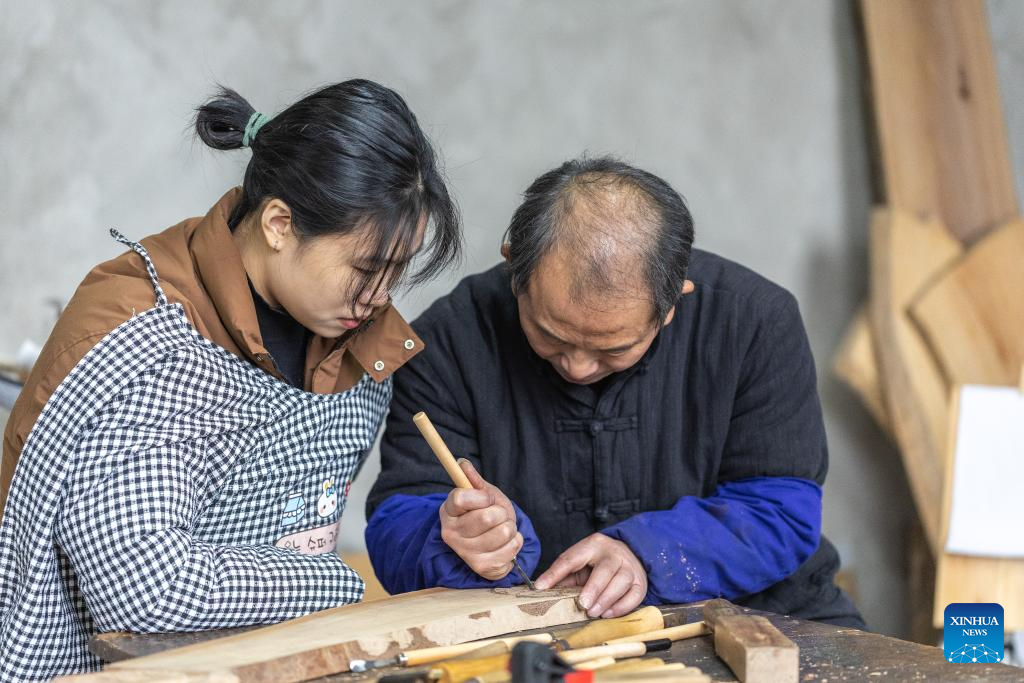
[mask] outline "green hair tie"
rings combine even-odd
[[[255,111],[250,117],[245,127],[242,142],[242,147],[248,147],[254,140],[258,132],[270,119],[270,118],[259,112]]]

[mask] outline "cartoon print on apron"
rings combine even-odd
[[[362,598],[363,581],[333,553],[350,481],[375,439],[391,396],[391,379],[376,385],[367,374],[350,390],[334,395],[310,394],[276,379],[201,336],[189,322],[181,305],[168,303],[146,249],[112,230],[111,234],[143,258],[155,292],[156,307],[134,315],[111,332],[80,361],[51,396],[26,440],[10,491],[0,531],[0,680],[33,680],[98,668],[101,661],[87,650],[93,633],[129,626],[137,630],[199,630],[278,621]]]

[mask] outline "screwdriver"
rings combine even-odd
[[[422,411],[413,416],[413,421],[448,474],[457,488],[468,489],[473,488],[466,475],[457,462],[440,435],[426,414]],[[537,590],[534,584],[527,574],[516,557],[513,561],[514,568],[530,590]]]

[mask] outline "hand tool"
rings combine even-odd
[[[495,638],[447,646],[442,646],[404,651],[391,658],[368,660],[356,659],[349,663],[350,670],[354,672],[363,672],[379,668],[397,666],[406,667],[417,666],[457,657],[491,645],[499,644],[504,645],[506,652],[510,651],[513,646],[520,642],[529,642],[543,644],[548,644],[554,641],[553,635],[546,633],[514,637]]]
[[[568,647],[575,649],[599,645],[612,639],[642,634],[664,628],[664,618],[660,610],[653,606],[648,606],[618,618],[594,620],[565,637]],[[644,640],[651,640],[655,638],[644,638]]]
[[[651,657],[653,658],[635,658],[620,660],[611,666],[605,667],[604,672],[619,672],[658,669],[665,666],[667,664],[663,659]]]
[[[413,416],[414,422],[457,488],[472,489],[472,485],[432,423],[427,415],[422,411]],[[527,586],[532,590],[537,590],[534,584],[516,557],[513,561],[514,568]]]
[[[390,658],[371,660],[351,660],[350,671],[359,672],[393,666],[412,667],[462,656],[493,644],[503,644],[510,650],[520,642],[551,644],[560,636],[565,640],[556,641],[562,645],[562,649],[591,647],[604,644],[617,644],[609,641],[621,637],[639,638],[629,642],[642,642],[671,637],[679,627],[671,629],[661,629],[665,622],[658,607],[648,606],[618,618],[594,620],[579,628],[557,634],[545,633],[531,635],[493,638],[454,645],[408,650]]]
[[[651,652],[667,650],[671,647],[671,641],[667,639],[662,639],[644,642],[623,643],[611,645],[604,645],[565,651],[560,653],[561,658],[567,663],[573,665],[600,657],[611,657],[618,659],[642,656]]]
[[[507,653],[500,655],[468,660],[451,660],[438,663],[431,668],[440,673],[439,680],[443,683],[463,683],[475,677],[498,671],[508,671],[511,655]]]
[[[557,654],[564,663],[583,668],[607,666],[615,663],[615,658],[638,657],[653,651],[669,649],[672,641],[660,640],[647,643],[633,643],[601,646],[561,652]],[[496,677],[495,672],[508,671],[511,655],[507,653],[499,655],[470,659],[455,659],[437,663],[430,668],[440,673],[439,677],[442,683],[462,683],[473,678],[483,678],[488,681]]]
[[[697,668],[686,666],[682,664],[666,664],[659,667],[648,669],[617,671],[613,669],[601,669],[594,671],[576,671],[565,675],[563,679],[564,683],[658,683],[672,681],[682,683],[708,683],[712,680]]]
[[[593,671],[610,667],[615,665],[616,659],[611,656],[606,656],[602,657],[598,657],[577,663],[572,666],[578,671]]]
[[[665,639],[676,641],[709,634],[710,630],[703,621],[699,621],[667,628],[606,640],[604,644],[611,644],[637,642],[642,642],[650,640]]]

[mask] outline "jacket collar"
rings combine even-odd
[[[190,251],[199,280],[213,302],[227,331],[248,360],[276,376],[281,377],[264,345],[244,265],[234,242],[228,222],[231,212],[241,197],[241,188],[236,187],[225,194],[199,222],[191,238]],[[377,382],[383,381],[423,348],[423,343],[393,306],[389,305],[377,311],[365,325],[354,333],[334,339],[312,335],[307,348],[307,376],[340,349],[347,349],[363,369]]]

